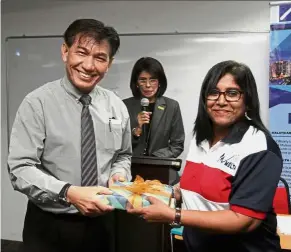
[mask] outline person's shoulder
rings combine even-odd
[[[243,138],[242,144],[248,149],[248,151],[253,153],[265,151],[266,152],[271,152],[278,156],[280,158],[281,158],[281,154],[279,146],[269,133],[263,132],[263,131],[252,126],[251,125],[245,134]]]
[[[134,97],[131,97],[123,99],[123,102],[128,106],[133,105],[131,104],[135,104],[139,102],[139,99],[138,99]]]
[[[124,102],[130,102],[138,100],[134,97],[131,97],[123,99]]]
[[[167,107],[174,108],[172,109],[177,110],[180,106],[179,107],[179,102],[177,100],[164,96],[160,97],[163,98],[165,102],[166,105],[167,103]]]
[[[18,112],[21,113],[27,113],[27,111],[34,111],[34,113],[40,113],[38,114],[44,113],[44,105],[47,104],[51,103],[52,101],[51,97],[53,97],[54,93],[60,86],[60,80],[55,80],[57,81],[48,82],[39,87],[25,95],[25,96],[22,101],[18,108]]]
[[[266,139],[267,149],[268,151],[273,153],[277,155],[280,158],[282,158],[282,155],[280,149],[278,145],[271,135],[269,134],[265,134]]]
[[[115,107],[117,108],[121,108],[119,109],[123,111],[125,110],[127,111],[126,107],[124,103],[120,97],[114,92],[105,88],[98,86],[96,90],[97,94],[102,96],[108,101],[110,105]]]
[[[178,101],[172,98],[166,97],[167,96],[162,96],[162,98],[164,98],[166,102],[176,104],[178,104]]]
[[[101,86],[96,86],[95,91],[97,94],[109,99],[114,100],[121,101],[121,99],[116,92],[113,91],[105,88]]]
[[[51,96],[54,91],[56,91],[56,89],[60,88],[60,79],[54,81],[48,82],[35,89],[29,93],[25,96],[24,101],[37,102],[35,101],[42,102],[46,99],[46,98]]]

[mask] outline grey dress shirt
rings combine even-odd
[[[58,201],[58,193],[67,182],[77,186],[81,186],[81,118],[82,104],[78,101],[82,94],[65,78],[45,84],[27,95],[18,109],[12,129],[10,141],[8,161],[10,176],[14,189],[27,195],[29,199],[44,210],[56,213],[74,213],[78,210],[74,206],[64,207]],[[127,109],[123,102],[114,93],[97,85],[90,94],[92,101],[89,107],[93,120],[96,140],[98,179],[98,185],[107,186],[108,180],[114,173],[121,173],[131,180],[130,168],[132,151],[130,121]]]

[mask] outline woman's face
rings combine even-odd
[[[156,97],[156,93],[157,93],[159,86],[159,80],[151,76],[148,72],[142,71],[138,77],[137,86],[140,90],[142,96],[148,98],[150,102],[154,102]]]
[[[230,74],[225,74],[219,81],[216,87],[216,89],[210,90],[208,94],[206,94],[206,102],[207,112],[213,122],[214,126],[225,128],[230,126],[240,120],[244,115],[246,108],[244,101],[244,96],[240,88],[236,83],[232,75]],[[224,93],[218,93],[220,92],[226,92]]]

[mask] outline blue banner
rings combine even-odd
[[[269,90],[270,130],[274,139],[278,144],[281,150],[284,162],[282,176],[288,183],[291,188],[291,23],[281,24],[279,23],[271,25],[270,40],[270,55],[269,78]],[[288,6],[280,9],[280,17],[283,17],[284,21],[289,20],[290,15]]]
[[[291,21],[291,4],[287,4],[279,6],[279,22],[286,22]]]

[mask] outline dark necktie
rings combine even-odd
[[[92,118],[89,109],[89,104],[91,103],[91,99],[90,95],[83,95],[80,99],[80,101],[83,105],[81,116],[81,171],[82,183],[81,181],[82,186],[97,186],[98,182],[97,165],[96,149],[95,138],[94,128]]]

